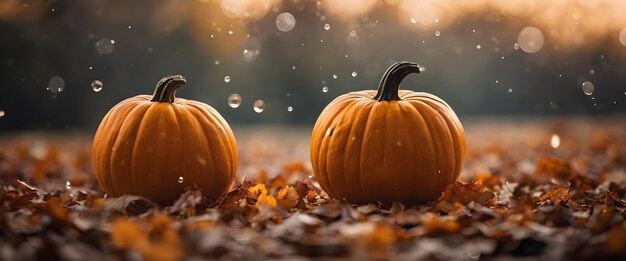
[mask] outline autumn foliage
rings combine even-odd
[[[421,205],[383,204],[354,205],[330,198],[319,186],[306,162],[306,134],[280,138],[264,132],[242,135],[241,147],[251,149],[242,150],[240,172],[231,190],[213,202],[191,183],[175,203],[164,207],[138,196],[109,197],[99,190],[90,170],[89,139],[56,137],[17,137],[0,142],[0,181],[2,185],[0,215],[0,260],[37,259],[101,260],[108,256],[120,259],[179,260],[188,258],[207,259],[286,259],[302,257],[411,260],[426,259],[471,259],[481,257],[529,257],[549,260],[570,259],[626,259],[626,212],[625,133],[608,128],[603,130],[616,137],[608,142],[578,139],[577,132],[561,133],[562,147],[555,150],[549,146],[549,135],[535,131],[509,132],[506,140],[490,132],[488,126],[470,126],[469,153],[461,180],[449,186],[436,201]],[[278,150],[279,144],[293,148],[284,151]]]

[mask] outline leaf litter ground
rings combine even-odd
[[[230,192],[215,201],[208,201],[193,185],[171,206],[161,207],[147,199],[133,195],[111,198],[101,192],[91,171],[90,138],[84,135],[36,134],[13,134],[0,138],[0,181],[2,185],[0,219],[0,260],[56,259],[74,260],[97,259],[191,260],[198,259],[304,259],[317,258],[401,260],[436,259],[462,259],[527,257],[549,259],[626,259],[625,195],[626,189],[626,123],[612,119],[588,120],[563,119],[555,121],[473,120],[466,124],[469,150],[460,180],[448,187],[437,201],[418,206],[369,204],[355,205],[329,198],[316,181],[308,162],[308,131],[281,127],[246,129],[237,133],[240,155],[239,174]],[[555,133],[561,141],[555,149],[550,141]]]

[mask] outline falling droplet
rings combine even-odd
[[[497,80],[495,80],[495,83],[498,84],[500,82]]]
[[[295,70],[296,68],[295,64],[293,67],[292,65],[292,69]]]
[[[421,65],[419,65],[418,68],[419,68],[419,72],[423,72],[426,71],[426,67]]]
[[[357,71],[353,71],[351,75],[353,76],[351,77],[356,77],[358,75]]]
[[[330,24],[325,24],[324,27],[325,30],[329,30],[331,28]]]
[[[414,24],[417,23],[417,19],[415,17],[411,17],[410,20],[410,22]]]
[[[224,80],[226,83],[230,82],[231,79],[228,75],[224,77]]]
[[[64,90],[64,86],[65,84],[64,79],[58,76],[55,76],[50,79],[47,89],[51,92],[54,93],[59,93],[63,91]]]
[[[354,30],[351,30],[349,34],[351,37],[355,37],[357,34],[358,33]]]
[[[232,93],[234,94],[229,95],[228,100],[228,105],[232,108],[238,108],[240,105],[242,101],[242,99],[240,95],[236,93]]]
[[[233,35],[234,32],[231,30],[229,30],[228,33],[229,35]]]
[[[550,141],[551,147],[553,147],[555,149],[559,147],[561,142],[559,135],[555,134],[553,134]]]
[[[440,31],[437,30],[435,33],[435,36],[438,36],[436,37],[440,36],[441,32],[440,34]]]
[[[323,86],[322,88],[322,92],[326,93],[327,91],[328,93],[328,87],[327,86]]]
[[[5,116],[5,112],[2,110],[0,110],[0,118],[4,116]]]
[[[293,107],[292,106],[288,106],[287,109],[288,112],[292,112],[293,111]]]
[[[625,46],[626,46],[626,28],[623,28],[620,32],[619,36],[619,40],[622,45]]]
[[[105,38],[101,39],[94,44],[94,46],[99,54],[108,54],[112,53],[114,49],[114,45],[113,45],[115,42],[116,41]]]
[[[214,63],[215,65],[219,65],[220,63],[220,61],[219,60],[215,60]]]
[[[260,113],[263,112],[264,108],[265,108],[265,104],[263,100],[256,100],[253,104],[253,108],[256,113]]]
[[[179,179],[177,180],[179,184],[182,184],[184,182],[184,178],[181,176],[177,178]]]
[[[98,92],[102,90],[103,86],[103,83],[99,80],[94,80],[93,82],[92,80],[91,86],[94,92]]]
[[[543,48],[544,42],[544,37],[541,31],[534,27],[527,27],[523,29],[519,32],[517,44],[518,43],[520,48],[525,52],[530,53],[534,53],[538,51]]]
[[[584,83],[583,81],[582,88],[583,90],[586,95],[592,95],[594,91],[595,87],[592,82],[586,81]]]
[[[71,182],[70,181],[66,181],[65,188],[66,186],[66,190],[70,190],[71,188]]]
[[[590,69],[589,73],[591,74],[595,74],[595,70],[591,69]]]
[[[512,88],[509,88],[508,91],[510,93],[512,93]]]
[[[338,76],[337,74],[333,74],[332,76],[335,80],[336,78],[337,80]]]
[[[477,46],[476,44],[476,49],[480,50],[482,48],[480,44],[478,44]]]
[[[296,21],[295,17],[290,13],[286,12],[279,14],[276,18],[276,25],[278,29],[279,30],[283,32],[287,32],[291,31],[295,27]]]
[[[516,42],[513,46],[514,49],[517,50],[519,49],[519,44],[517,43]]]
[[[326,132],[325,135],[328,136],[332,136],[334,129],[335,128],[329,127]]]

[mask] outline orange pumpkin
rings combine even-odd
[[[406,91],[399,91],[400,82],[410,73],[420,73],[419,67],[416,63],[398,62],[390,67],[382,78],[377,91],[371,90],[352,92],[338,97],[325,108],[319,117],[312,132],[311,149],[311,160],[314,173],[322,188],[332,197],[346,200],[353,203],[366,203],[375,202],[390,203],[396,201],[407,203],[421,203],[437,199],[446,186],[454,182],[460,174],[466,145],[464,130],[453,110],[441,99],[429,93]]]
[[[162,204],[173,203],[187,187],[199,188],[208,199],[215,199],[228,190],[235,176],[238,162],[236,142],[230,127],[217,111],[208,105],[197,101],[175,98],[176,90],[185,84],[186,80],[181,75],[164,77],[157,85],[153,96],[141,95],[124,100],[111,109],[104,118],[97,130],[94,138],[92,156],[94,171],[101,188],[108,194],[114,196],[133,194],[143,196]]]

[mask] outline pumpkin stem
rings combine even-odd
[[[394,64],[387,69],[380,81],[377,94],[373,98],[374,100],[381,101],[401,100],[398,94],[400,82],[408,75],[412,73],[420,73],[420,69],[418,64],[410,62],[405,61],[401,61]]]
[[[173,76],[168,76],[161,79],[157,84],[151,101],[158,102],[166,102],[173,103],[175,99],[175,94],[178,88],[182,87],[186,83],[186,79],[180,75],[175,75]]]

